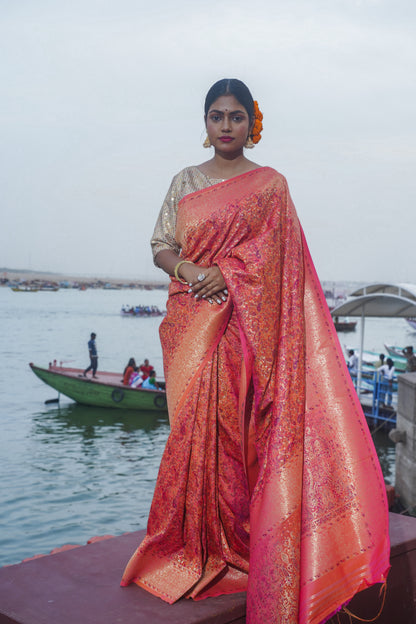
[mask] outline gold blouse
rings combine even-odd
[[[157,254],[164,249],[169,249],[180,255],[180,248],[175,238],[177,210],[179,201],[186,195],[223,181],[222,179],[213,179],[203,174],[195,165],[184,169],[174,176],[171,184],[160,211],[151,240],[151,244],[154,261],[157,267],[155,259]]]

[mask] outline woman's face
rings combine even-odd
[[[233,95],[224,95],[215,100],[209,109],[206,118],[206,125],[207,133],[211,143],[215,150],[229,155],[242,151],[252,126],[247,111]]]

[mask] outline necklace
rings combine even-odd
[[[223,178],[217,178],[211,177],[206,174],[203,172],[197,167],[196,168],[199,172],[207,181],[211,186],[220,182],[224,182],[227,180]]]
[[[209,181],[211,185],[220,182],[225,182],[226,180],[227,179],[221,178],[219,178],[211,177],[205,174],[203,174],[208,181]]]

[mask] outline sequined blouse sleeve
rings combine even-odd
[[[154,262],[157,254],[162,250],[167,249],[171,250],[179,255],[180,251],[180,247],[175,239],[177,211],[180,200],[187,194],[203,189],[220,180],[211,180],[205,176],[195,165],[184,169],[174,176],[171,185],[164,201],[156,223],[151,242]]]
[[[158,265],[155,261],[156,256],[161,250],[170,249],[179,255],[181,249],[175,239],[176,221],[177,210],[179,198],[178,199],[177,175],[173,179],[160,211],[154,230],[151,242],[153,257],[155,264]]]

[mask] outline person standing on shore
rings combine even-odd
[[[353,349],[349,350],[349,356],[348,363],[347,365],[350,372],[350,374],[354,376],[358,374],[358,363],[359,365],[358,357],[355,353]]]
[[[393,381],[395,374],[395,369],[393,360],[391,358],[387,358],[386,363],[381,366],[377,369],[379,376],[379,401],[382,406],[386,404],[387,407],[391,407],[392,403]],[[387,394],[387,403],[385,403],[386,392]]]
[[[246,624],[319,624],[337,614],[357,592],[376,583],[385,583],[389,565],[388,511],[384,481],[371,436],[345,363],[334,326],[284,176],[272,168],[251,162],[243,153],[260,141],[263,117],[247,86],[239,80],[224,78],[212,85],[205,98],[204,117],[207,134],[204,145],[215,150],[211,160],[184,168],[173,179],[159,215],[152,240],[154,263],[171,277],[167,313],[160,326],[170,425],[170,432],[160,466],[145,537],[128,562],[121,581],[123,587],[133,583],[171,604],[184,597],[196,600],[247,591]]]
[[[403,350],[403,354],[407,361],[406,368],[406,372],[415,372],[416,370],[416,357],[413,351],[413,346],[409,346],[404,349]]]
[[[97,378],[96,374],[98,365],[98,356],[95,339],[96,339],[96,333],[91,333],[90,339],[88,342],[88,346],[90,361],[90,365],[83,371],[83,376],[86,377],[88,372],[92,369],[92,377],[96,379]]]

